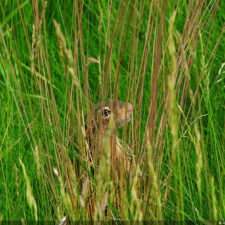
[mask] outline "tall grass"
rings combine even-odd
[[[224,102],[225,96],[224,87],[224,54],[225,44],[224,31],[225,27],[224,16],[225,4],[220,0],[204,1],[155,1],[151,0],[83,1],[17,1],[0,2],[1,19],[0,34],[0,99],[1,115],[0,148],[0,220],[22,221],[33,220],[52,220],[60,222],[81,220],[88,221],[103,220],[128,221],[175,221],[225,221],[224,160],[225,124]],[[93,166],[89,158],[90,153],[86,141],[84,131],[84,115],[91,116],[91,108],[99,102],[104,103],[108,98],[132,103],[134,110],[131,122],[118,132],[123,151],[127,153],[131,166],[127,172],[122,164],[117,172],[117,177],[111,176],[111,149],[106,140],[113,133],[111,129],[102,144],[103,152],[99,156],[99,166],[93,174]]]

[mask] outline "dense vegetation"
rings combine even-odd
[[[63,1],[12,0],[0,2],[0,126],[0,220],[16,220],[21,221],[48,220],[61,221],[67,217],[67,221],[84,220],[99,220],[136,221],[148,220],[159,221],[163,220],[216,221],[225,221],[225,161],[225,34],[225,2],[217,0],[205,1],[133,0]],[[118,179],[112,179],[110,172],[109,154],[100,155],[100,167],[94,175],[87,157],[84,133],[82,129],[84,125],[84,117],[95,104],[108,99],[116,99],[132,103],[134,110],[131,122],[123,129],[117,131],[124,145],[124,152],[129,148],[131,168],[128,173],[121,167]],[[107,146],[103,146],[107,152]]]

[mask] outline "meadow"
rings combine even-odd
[[[73,221],[113,221],[120,224],[126,221],[153,221],[157,224],[174,221],[210,224],[214,222],[225,223],[225,78],[225,2],[221,0],[191,0],[187,1],[155,0],[76,0],[72,1],[48,0],[6,0],[0,2],[0,171],[0,223],[18,221],[25,224],[29,221],[53,221],[57,224],[65,222],[69,224]],[[113,99],[131,103],[133,107],[133,114],[130,122],[117,131],[124,151],[129,151],[131,168],[127,172],[122,165],[115,180],[111,175],[110,148],[103,144],[104,154],[99,155],[99,166],[93,173],[93,166],[87,158],[87,149],[84,129],[84,119],[95,105]]]

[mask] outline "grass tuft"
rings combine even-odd
[[[206,1],[156,1],[152,0],[78,1],[35,1],[5,1],[0,4],[1,23],[0,30],[0,188],[0,221],[17,220],[24,224],[28,221],[54,221],[60,224],[76,221],[115,221],[119,223],[125,221],[180,221],[201,222],[208,225],[210,221],[225,221],[224,172],[225,115],[224,68],[225,29],[224,16],[225,4],[220,0]],[[134,106],[131,120],[121,129],[115,129],[112,119],[109,130],[102,137],[99,128],[96,139],[100,147],[93,153],[86,138],[85,117],[95,119],[92,108],[99,103],[101,107],[109,99],[130,103]],[[122,154],[116,165],[114,147],[120,147]]]

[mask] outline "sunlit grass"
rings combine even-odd
[[[106,220],[129,221],[146,220],[159,221],[163,220],[216,221],[225,221],[224,176],[225,110],[224,101],[225,97],[224,86],[225,75],[224,60],[225,39],[224,34],[225,25],[223,13],[225,9],[225,4],[221,1],[141,1],[78,1],[71,2],[62,1],[20,1],[6,1],[0,4],[0,10],[2,17],[0,28],[0,97],[1,116],[0,145],[0,220],[16,220],[20,221],[33,220],[53,220],[59,222],[81,220]],[[90,154],[85,137],[84,124],[84,115],[91,116],[91,108],[98,103],[110,99],[115,99],[132,103],[134,110],[132,120],[117,132],[124,152],[129,156],[130,170],[126,171],[123,165],[116,169],[111,162],[111,150],[106,141],[114,131],[111,127],[102,143],[103,152],[99,156],[99,165],[93,169],[94,165],[89,158]]]

